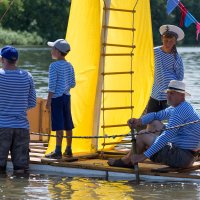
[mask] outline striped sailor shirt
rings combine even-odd
[[[36,93],[34,83],[31,74],[21,69],[11,70],[0,69],[0,128],[22,128],[29,129],[29,123],[27,119],[27,114],[26,112],[27,110],[36,106]]]
[[[70,95],[70,89],[74,87],[75,87],[75,78],[74,69],[72,65],[68,62],[64,60],[59,60],[50,64],[49,71],[49,80],[48,91],[54,93],[53,96],[53,98],[59,97],[63,95],[63,94]]]
[[[200,147],[200,123],[194,123],[196,124],[192,124],[177,128],[176,128],[169,130],[163,131],[163,133],[159,136],[148,150],[144,152],[144,155],[148,157],[149,158],[161,149],[169,142],[170,142],[177,147],[182,148],[180,149],[194,150]],[[154,120],[158,120],[160,121],[166,119],[168,119],[168,123],[167,127],[172,127],[191,122],[198,120],[200,120],[200,116],[199,115],[192,106],[187,102],[185,101],[181,103],[176,107],[170,107],[160,111],[156,113],[156,112],[149,113],[145,115],[141,118],[142,120],[142,124],[144,125],[149,123]]]
[[[166,100],[166,98],[167,98],[165,93],[163,93],[163,90],[166,90],[170,81],[173,80],[177,80],[182,81],[184,77],[184,69],[182,60],[178,53],[174,54],[176,55],[169,53],[165,53],[165,52],[161,50],[161,47],[157,47],[155,48],[154,49],[154,55],[155,61],[154,65],[155,67],[154,78],[154,82],[152,90],[151,97],[155,99],[160,101],[162,100]]]

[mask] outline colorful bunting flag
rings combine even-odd
[[[180,1],[181,0],[167,0],[167,11],[168,15],[177,7]]]
[[[180,27],[184,27],[183,26],[185,19],[186,16],[188,11],[187,10],[184,5],[180,2],[179,4],[180,8],[181,14]]]
[[[167,0],[167,11],[168,15],[178,6],[180,8],[181,14],[180,26],[182,27],[184,23],[185,28],[186,27],[189,27],[192,23],[196,24],[196,39],[198,42],[198,37],[200,33],[200,24],[190,12],[188,12],[188,11],[185,7],[180,1],[181,0]]]
[[[192,23],[196,23],[198,21],[188,12],[186,15],[184,23],[185,27],[189,27]]]
[[[200,33],[200,23],[198,21],[196,24],[196,39],[198,42],[198,37]]]

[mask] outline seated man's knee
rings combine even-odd
[[[156,120],[152,121],[149,125],[148,124],[147,131],[158,131],[159,132],[162,128],[163,130],[164,125],[161,121]]]

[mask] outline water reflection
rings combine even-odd
[[[71,199],[77,200],[88,199],[102,200],[113,199],[113,200],[120,199],[133,200],[146,199],[151,200],[170,199],[176,200],[200,199],[200,184],[194,183],[176,183],[172,182],[164,183],[157,183],[143,182],[139,185],[136,185],[134,182],[122,181],[111,182],[103,180],[74,177],[75,178],[47,175],[31,174],[27,176],[7,174],[5,175],[0,175],[0,199],[58,199],[62,200]]]

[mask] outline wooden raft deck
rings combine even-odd
[[[123,179],[135,180],[134,169],[114,167],[110,167],[107,163],[107,158],[112,157],[118,157],[123,156],[113,151],[104,154],[104,159],[100,158],[98,153],[92,154],[86,153],[82,153],[74,154],[74,158],[65,158],[58,160],[52,160],[44,158],[44,154],[47,148],[47,144],[43,143],[35,142],[37,143],[31,143],[30,146],[31,151],[30,154],[30,170],[47,172],[51,173],[56,172],[66,173],[66,177],[72,175],[76,176],[103,177],[109,179],[109,177],[118,177],[118,179],[125,180]],[[139,171],[141,179],[148,180],[159,180],[166,181],[164,180],[180,181],[191,181],[200,182],[200,161],[194,163],[193,167],[188,168],[184,169],[176,169],[168,167],[167,166],[153,163],[149,160],[139,164]],[[124,155],[124,152],[120,153]]]

